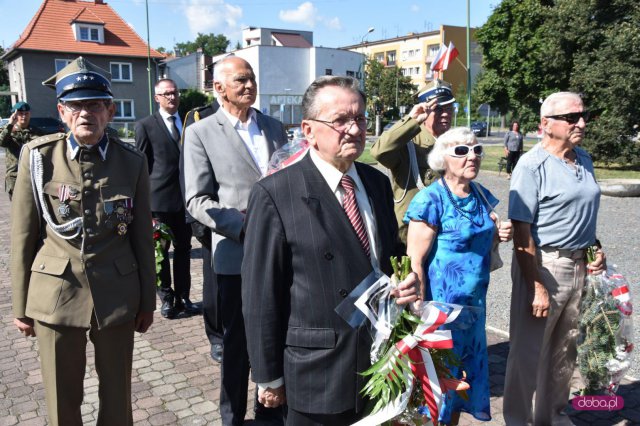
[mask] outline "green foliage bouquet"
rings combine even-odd
[[[628,358],[630,353],[633,349],[632,337],[633,333],[631,316],[632,310],[629,294],[629,288],[624,276],[611,269],[605,274],[587,276],[579,318],[578,361],[579,370],[585,383],[585,388],[581,390],[581,395],[591,395],[601,393],[614,394],[624,374],[630,366]]]
[[[385,318],[389,323],[386,328],[378,326],[371,352],[372,366],[361,374],[370,378],[362,391],[372,402],[373,408],[371,414],[353,426],[378,425],[393,420],[397,424],[427,424],[431,421],[436,425],[445,393],[450,390],[455,390],[464,397],[469,386],[464,380],[457,379],[451,374],[450,367],[459,367],[460,364],[452,350],[453,344],[451,329],[456,321],[456,328],[464,328],[465,319],[460,315],[462,311],[472,314],[474,310],[458,305],[430,301],[410,310],[400,309],[390,297],[380,297],[378,301],[380,314],[379,318]],[[404,256],[400,262],[397,258],[391,258],[394,271],[388,286],[392,287],[407,277],[410,271],[410,259]],[[466,314],[466,323],[473,321],[472,315]]]
[[[155,251],[156,286],[161,287],[161,281],[160,276],[162,269],[162,263],[165,258],[164,255],[164,249],[174,240],[173,235],[169,226],[153,218],[153,236]]]

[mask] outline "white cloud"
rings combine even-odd
[[[195,37],[198,33],[202,33],[206,34],[210,33],[223,34],[229,39],[240,38],[241,26],[239,22],[243,15],[243,11],[241,7],[228,4],[223,0],[188,0],[184,9],[184,13],[186,17],[191,34]]]
[[[410,7],[410,11],[415,13],[420,11],[420,6],[416,4],[412,4]]]
[[[286,22],[293,23],[297,23],[306,25],[312,28],[315,26],[317,11],[314,5],[310,2],[305,2],[300,4],[297,9],[291,10],[282,10],[278,13],[281,20]]]
[[[340,20],[337,16],[333,18],[327,18],[323,19],[325,26],[326,26],[330,29],[335,30],[340,30],[342,29],[342,25]]]
[[[321,23],[328,28],[334,30],[342,30],[342,25],[340,19],[337,17],[330,18],[324,17],[318,14],[318,9],[314,6],[312,2],[304,2],[295,9],[285,10],[281,10],[279,13],[279,17],[283,22],[301,24],[311,28],[314,28],[317,23]]]

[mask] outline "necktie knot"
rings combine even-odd
[[[180,140],[180,133],[177,127],[176,122],[177,117],[171,114],[168,118],[171,124],[171,135],[174,141],[176,141],[176,142]]]
[[[340,184],[345,190],[346,191],[350,192],[354,191],[355,186],[355,182],[353,180],[350,176],[345,174],[341,179]]]

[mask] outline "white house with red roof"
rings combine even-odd
[[[117,110],[114,122],[131,123],[149,114],[149,90],[147,68],[148,47],[141,37],[118,15],[114,9],[102,0],[45,0],[17,41],[7,50],[2,59],[7,62],[11,92],[18,92],[18,98],[30,103],[34,116],[46,116],[57,117],[55,92],[41,83],[60,70],[78,56],[82,56],[97,65],[112,73],[112,89]],[[157,74],[157,62],[165,56],[151,48],[151,79],[155,82]]]

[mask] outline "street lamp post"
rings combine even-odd
[[[365,71],[366,53],[363,52],[363,59],[361,65],[361,88],[364,92],[365,86],[364,87],[365,80]],[[360,41],[361,49],[364,50],[364,46],[365,38],[376,29],[373,27],[369,27],[367,31],[361,38],[361,43]]]

